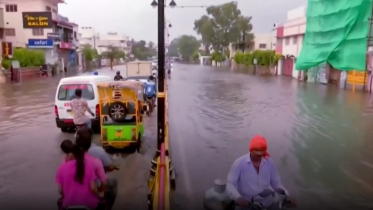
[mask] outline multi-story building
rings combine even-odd
[[[304,36],[306,27],[306,8],[307,7],[304,6],[291,10],[287,12],[287,18],[286,22],[282,25],[277,27],[277,33],[276,52],[282,54],[285,58],[279,63],[280,69],[279,73],[287,76],[291,76],[295,78],[301,78],[301,71],[295,71],[295,61],[296,57],[298,57],[301,50]]]
[[[99,37],[99,35],[95,32],[94,28],[90,27],[81,27],[79,30],[79,43],[80,47],[82,47],[87,44],[89,44],[92,48],[96,48],[96,41]]]
[[[97,41],[97,49],[99,54],[107,50],[109,46],[117,47],[119,49],[123,51],[128,55],[131,53],[131,46],[128,44],[131,43],[129,37],[127,36],[117,34],[119,33],[114,32],[110,32],[105,35],[100,35],[99,39],[95,41]]]
[[[37,48],[45,51],[46,62],[53,63],[59,59],[64,66],[70,63],[76,63],[76,47],[78,28],[76,24],[70,22],[68,18],[63,16],[58,13],[58,4],[63,3],[63,0],[36,0],[32,1],[14,0],[6,0],[0,2],[0,6],[4,11],[4,41],[12,43],[13,47],[29,48],[33,49]]]

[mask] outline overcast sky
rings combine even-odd
[[[157,9],[153,9],[150,5],[153,0],[65,0],[67,4],[60,4],[59,9],[60,13],[81,26],[89,26],[94,28],[98,33],[117,32],[128,36],[137,40],[143,40],[157,42]],[[253,33],[270,33],[271,28],[276,21],[283,23],[286,19],[286,12],[291,9],[306,5],[307,0],[237,0],[239,8],[244,16],[252,16]],[[192,35],[196,35],[193,29],[195,20],[206,14],[206,8],[166,8],[166,18],[172,25],[170,32],[170,39],[174,38],[184,34]],[[174,0],[178,6],[201,5],[218,5],[224,3],[231,2],[226,0]],[[170,0],[166,0],[168,4]]]

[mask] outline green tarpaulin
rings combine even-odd
[[[366,67],[367,38],[368,34],[370,21],[369,20],[372,10],[372,0],[308,0],[307,15],[307,25],[303,45],[299,56],[296,62],[296,70],[304,70],[316,66],[321,63],[326,62],[330,64],[336,69],[349,71],[354,70],[364,71]]]

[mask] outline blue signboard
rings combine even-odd
[[[76,54],[75,50],[71,50],[70,53],[70,62],[71,64],[75,64],[76,58]]]
[[[31,48],[52,48],[54,47],[54,43],[52,39],[29,39],[28,42],[28,47]]]

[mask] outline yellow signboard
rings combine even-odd
[[[354,70],[352,71],[348,71],[347,74],[347,83],[351,84],[360,85],[365,85],[367,76],[367,72],[365,71],[362,72]]]

